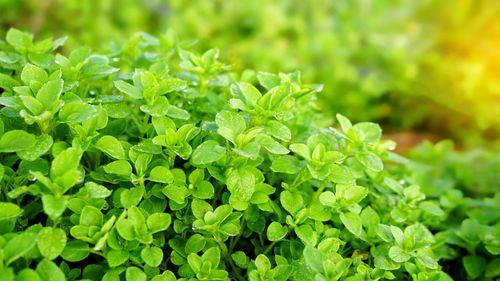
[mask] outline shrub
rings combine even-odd
[[[77,48],[67,56],[53,52],[65,41],[47,39],[33,44],[30,34],[11,28],[0,48],[1,127],[0,150],[2,190],[0,194],[0,276],[5,280],[210,280],[376,280],[384,279],[452,280],[447,271],[458,278],[497,277],[500,249],[499,196],[482,201],[464,197],[460,190],[450,187],[432,194],[412,182],[412,171],[403,167],[411,161],[390,152],[394,142],[381,140],[381,129],[377,124],[366,122],[352,124],[346,117],[338,115],[339,128],[323,128],[322,115],[316,111],[315,94],[321,86],[302,84],[299,73],[230,73],[228,65],[218,61],[216,49],[200,54],[191,52],[171,34],[156,38],[142,32],[98,55],[86,47]]]
[[[255,0],[250,2],[202,0],[145,1],[123,0],[79,1],[2,0],[0,4],[0,25],[6,27],[13,26],[35,31],[40,36],[56,34],[72,34],[64,46],[69,51],[84,43],[98,49],[139,29],[156,35],[171,27],[185,39],[199,40],[195,47],[200,51],[218,45],[224,57],[229,57],[234,68],[240,70],[252,68],[271,72],[301,70],[304,82],[323,81],[325,90],[319,97],[324,113],[333,117],[337,111],[357,121],[373,120],[405,130],[424,130],[445,137],[451,137],[470,147],[480,145],[491,147],[484,139],[495,140],[500,136],[498,113],[500,109],[498,67],[500,59],[494,50],[498,47],[500,6],[490,0],[457,0],[454,6],[439,0],[416,1],[410,0],[386,1],[366,0],[334,1],[281,1]],[[0,36],[4,36],[4,31],[0,28]]]

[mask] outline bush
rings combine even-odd
[[[269,72],[301,70],[304,82],[323,81],[325,90],[319,96],[323,112],[332,117],[338,112],[350,117],[357,122],[367,120],[377,121],[384,125],[396,126],[398,130],[424,130],[445,137],[451,137],[470,146],[484,145],[484,139],[494,140],[499,137],[500,83],[497,73],[500,59],[494,50],[498,49],[500,5],[489,0],[458,0],[454,6],[439,0],[415,1],[411,0],[383,1],[370,0],[330,1],[281,1],[255,0],[250,2],[234,1],[179,0],[163,1],[107,0],[93,1],[67,0],[61,2],[33,0],[3,0],[0,4],[0,25],[4,27],[16,27],[35,31],[40,36],[72,34],[65,46],[70,51],[84,44],[99,49],[138,30],[143,30],[155,35],[161,34],[168,28],[172,28],[187,40],[199,40],[195,47],[199,52],[214,46],[220,46],[223,57],[227,57],[237,70],[252,68]]]
[[[323,115],[316,111],[315,96],[321,86],[302,84],[299,73],[231,73],[228,65],[217,60],[218,52],[212,49],[200,54],[190,51],[170,33],[158,38],[139,32],[122,44],[118,43],[99,55],[84,47],[77,48],[66,57],[53,51],[64,43],[64,38],[33,43],[31,35],[12,28],[7,34],[0,56],[1,120],[0,154],[2,190],[0,194],[0,276],[5,280],[207,280],[376,280],[384,279],[445,280],[498,276],[500,246],[499,195],[482,200],[464,197],[461,191],[448,186],[432,193],[412,182],[412,170],[404,168],[412,161],[390,152],[396,143],[381,139],[381,129],[377,124],[366,122],[352,124],[345,116],[337,115],[339,128],[323,128]]]

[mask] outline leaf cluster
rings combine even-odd
[[[11,281],[36,280],[127,280],[253,280],[451,280],[445,262],[456,261],[470,278],[499,276],[497,256],[500,252],[499,195],[480,201],[468,198],[452,186],[435,193],[415,182],[404,166],[410,161],[391,152],[394,142],[382,139],[378,124],[367,122],[352,124],[348,118],[337,114],[338,127],[324,128],[314,99],[321,86],[301,83],[300,73],[230,72],[230,66],[218,61],[218,51],[213,49],[198,55],[171,33],[157,38],[145,33],[138,33],[98,55],[83,46],[66,56],[55,52],[65,39],[48,39],[34,43],[30,34],[12,28],[0,46],[0,87],[2,91],[0,117],[0,278]]]

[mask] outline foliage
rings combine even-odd
[[[339,127],[324,129],[324,117],[318,113],[314,98],[321,86],[301,83],[300,73],[231,72],[228,65],[218,60],[218,51],[213,49],[198,55],[169,33],[157,38],[141,32],[97,55],[86,47],[76,48],[67,57],[55,51],[65,39],[32,41],[32,35],[11,28],[1,46],[0,83],[2,94],[0,153],[2,190],[0,194],[0,275],[3,280],[155,280],[406,280],[451,280],[450,275],[459,280],[497,277],[500,249],[499,194],[483,199],[469,198],[453,186],[432,185],[437,191],[414,182],[410,161],[391,152],[395,142],[381,139],[381,129],[376,123],[365,122],[352,124],[348,118],[337,114]]]
[[[237,70],[253,68],[270,72],[301,70],[305,82],[323,81],[325,89],[319,96],[323,110],[332,117],[339,112],[357,121],[372,120],[401,129],[423,129],[447,137],[452,137],[463,143],[476,144],[486,135],[491,139],[500,135],[498,119],[500,89],[498,75],[499,58],[497,54],[500,26],[496,20],[500,15],[499,1],[481,0],[458,0],[454,5],[438,0],[401,0],[379,1],[374,0],[296,1],[255,0],[250,2],[225,0],[219,1],[193,0],[153,1],[113,0],[88,1],[68,0],[61,2],[46,0],[4,0],[0,5],[2,12],[0,22],[4,28],[12,26],[34,31],[42,36],[72,34],[67,43],[70,51],[84,44],[100,49],[114,40],[125,38],[134,31],[143,30],[155,35],[161,34],[168,28],[173,28],[186,40],[200,40],[195,47],[199,52],[216,45],[220,47],[222,56],[228,58]]]

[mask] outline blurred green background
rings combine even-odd
[[[7,28],[14,27],[34,33],[37,38],[69,36],[64,52],[85,44],[97,51],[107,46],[111,41],[125,39],[135,32],[144,31],[154,35],[164,34],[168,28],[174,30],[183,41],[198,40],[194,49],[203,50],[217,46],[221,50],[222,60],[231,63],[234,70],[255,69],[271,72],[301,71],[305,82],[325,84],[319,100],[325,113],[332,116],[338,111],[355,121],[372,121],[381,123],[387,133],[401,143],[411,145],[423,139],[437,140],[449,137],[463,147],[485,147],[493,150],[497,148],[500,131],[500,8],[500,1],[490,0],[347,0],[317,0],[295,1],[255,0],[250,1],[198,0],[0,0],[0,38],[4,38]]]

